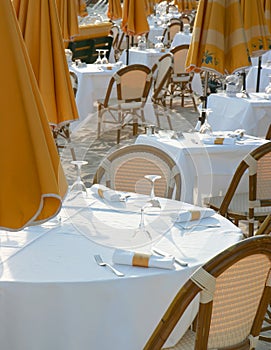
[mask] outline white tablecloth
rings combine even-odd
[[[161,52],[160,50],[154,48],[152,49],[140,50],[136,47],[137,48],[133,48],[129,49],[129,64],[133,64],[138,63],[143,64],[149,67],[151,69],[153,65],[158,62],[159,58],[169,51],[170,50],[165,50],[165,52]],[[127,54],[126,50],[124,50],[121,55],[120,60],[121,61],[125,64],[126,64],[126,60]]]
[[[267,141],[260,139],[255,139],[247,137],[244,140],[232,145],[220,145],[204,144],[200,138],[205,136],[197,133],[184,133],[184,136],[179,139],[169,139],[156,136],[149,136],[142,135],[138,136],[136,143],[141,143],[154,146],[167,152],[176,162],[181,172],[182,178],[181,199],[186,202],[202,205],[205,197],[221,195],[226,192],[235,170],[245,155],[255,148]],[[243,181],[237,191],[247,190],[246,181]]]
[[[169,49],[164,52],[160,52],[159,50],[155,49],[140,50],[136,48],[133,48],[129,50],[129,64],[133,64],[138,63],[143,64],[151,68],[159,59],[162,56],[167,52],[169,52]],[[203,92],[202,87],[201,79],[199,73],[195,73],[192,82],[192,88],[194,92],[201,96]],[[126,64],[126,49],[122,54],[119,60]]]
[[[174,295],[195,269],[217,253],[241,239],[241,233],[232,223],[218,215],[202,220],[201,224],[220,223],[221,227],[213,228],[196,227],[186,230],[172,224],[168,227],[170,213],[184,207],[183,202],[161,201],[162,211],[146,213],[146,224],[152,233],[158,227],[160,234],[151,242],[144,236],[138,235],[133,238],[133,233],[139,222],[139,209],[146,199],[141,197],[141,202],[137,202],[136,196],[132,196],[126,204],[114,205],[90,196],[87,201],[67,202],[62,211],[62,223],[54,227],[46,226],[33,227],[17,233],[0,233],[1,243],[0,312],[0,337],[1,349],[10,350],[50,349],[65,350],[111,349],[126,350],[137,350],[143,347]],[[188,267],[175,266],[174,270],[116,265],[119,270],[125,273],[125,277],[119,278],[108,269],[96,265],[93,255],[98,253],[108,262],[112,262],[112,256],[117,246],[149,253],[154,245],[187,261]],[[196,311],[196,303],[193,309],[187,314],[178,333],[183,333]],[[171,342],[175,342],[180,335],[174,333]]]
[[[176,33],[172,42],[171,47],[172,48],[176,46],[183,45],[190,45],[192,37],[192,34],[190,33],[186,34],[183,32],[178,32],[180,33]]]
[[[258,70],[258,66],[252,66],[249,70],[249,71],[246,77],[246,90],[249,92],[255,92],[256,90],[257,80]],[[269,76],[271,75],[271,66],[269,65],[263,64],[261,70],[260,79],[259,92],[264,92],[267,85],[269,84],[270,80]]]
[[[121,65],[117,63],[115,64],[110,64],[111,70],[107,69],[108,65],[102,65],[88,64],[87,67],[80,68],[73,65],[68,68],[73,71],[77,74],[78,78],[78,89],[76,97],[76,102],[78,110],[79,116],[79,122],[72,123],[72,127],[74,128],[88,117],[92,117],[93,114],[97,112],[96,104],[97,100],[103,100],[106,94],[109,82],[112,76],[121,66]],[[153,121],[155,118],[153,107],[150,98],[146,104],[145,110],[145,114],[148,118],[149,121]],[[111,97],[115,97],[117,96],[115,85],[114,85],[112,90]]]
[[[214,131],[226,130],[245,129],[247,134],[261,137],[265,137],[266,133],[271,122],[271,100],[266,100],[263,93],[249,93],[250,98],[233,97],[229,97],[222,93],[218,93],[216,94],[212,94],[208,96],[207,105],[212,111],[209,116],[208,119]]]

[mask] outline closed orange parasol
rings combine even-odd
[[[56,0],[57,7],[60,24],[60,25],[62,32],[62,36],[64,40],[65,41],[69,42],[71,38],[72,37],[79,34],[78,19],[78,10],[75,1],[63,0]]]
[[[239,0],[200,0],[193,29],[192,38],[186,62],[187,71],[200,70],[212,71],[218,75],[230,74],[236,71],[241,70],[251,65],[241,12],[241,9]]]
[[[75,102],[68,69],[57,11],[56,0],[13,0],[14,7],[18,18],[19,23],[28,52],[32,66],[34,71],[47,113],[49,123],[56,126],[64,125],[79,118]]]
[[[178,7],[178,9],[180,12],[196,10],[197,8],[197,4],[196,0],[174,0],[174,4]]]
[[[85,0],[74,0],[77,8],[77,14],[82,17],[84,17],[88,16],[88,14],[86,2]],[[70,1],[72,0],[68,0],[66,1]]]
[[[30,225],[41,223],[56,215],[61,207],[62,199],[67,190],[67,184],[51,132],[49,126],[45,110],[22,36],[11,1],[0,1],[0,31],[2,39],[1,45],[4,54],[0,56],[0,63],[3,68],[1,72],[2,81],[8,83],[8,88],[2,89],[0,97],[1,111],[0,126],[2,133],[0,140],[1,154],[0,211],[0,228],[7,230],[18,230]]]
[[[149,24],[148,24],[146,11],[145,0],[124,0],[123,6],[122,27],[123,32],[124,32],[129,35],[140,35],[145,33],[149,31]]]
[[[121,1],[119,0],[108,0],[108,10],[107,15],[109,19],[113,20],[117,20],[121,18],[122,18],[122,12]]]

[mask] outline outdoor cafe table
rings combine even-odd
[[[174,138],[160,137],[157,135],[150,136],[144,135],[139,135],[136,140],[136,143],[151,145],[165,151],[174,159],[180,170],[182,178],[181,199],[186,202],[194,204],[202,205],[206,197],[225,194],[236,168],[244,157],[251,151],[257,147],[268,141],[266,140],[249,136],[245,136],[242,141],[237,141],[233,144],[206,144],[203,140],[209,135],[202,135],[198,133],[185,133],[178,139]],[[244,179],[238,188],[239,193],[243,190],[247,191],[247,183]],[[227,132],[217,132],[216,135],[222,137],[227,135]]]
[[[137,63],[147,65],[150,69],[158,61],[160,57],[170,51],[167,48],[164,53],[159,50],[154,48],[152,49],[139,50],[138,48],[132,48],[130,49],[129,50],[129,64],[133,64]],[[195,73],[192,82],[192,90],[196,93],[201,96],[203,91],[202,88],[202,84],[200,76],[198,73]],[[126,50],[124,50],[119,60],[126,64]]]
[[[257,83],[258,67],[256,66],[251,66],[247,74],[246,79],[246,88],[247,92],[255,92]],[[271,70],[271,66],[269,62],[268,64],[262,64],[260,76],[260,79],[259,92],[265,92],[265,88],[266,88],[270,81]]]
[[[271,100],[265,98],[265,93],[249,93],[249,98],[244,98],[238,93],[236,97],[230,97],[223,93],[217,93],[215,94],[209,94],[207,101],[207,106],[211,111],[208,117],[209,123],[214,131],[229,130],[244,129],[247,134],[261,137],[265,137],[266,133],[271,122]]]
[[[1,349],[10,350],[35,349],[42,350],[54,349],[63,350],[111,349],[126,350],[141,350],[175,294],[196,269],[219,252],[243,238],[240,230],[225,218],[217,214],[199,221],[202,225],[217,224],[221,227],[195,226],[189,229],[184,229],[179,224],[175,224],[173,219],[181,209],[196,208],[178,201],[160,199],[162,209],[150,208],[146,210],[145,219],[146,226],[152,237],[151,241],[143,234],[133,234],[140,221],[140,207],[146,203],[148,196],[131,194],[127,202],[107,202],[90,193],[87,199],[78,196],[69,201],[68,195],[61,212],[61,221],[57,224],[52,221],[39,226],[28,228],[20,232],[0,232],[1,244],[0,252],[1,264],[0,287],[1,322],[0,333]],[[105,261],[112,263],[112,257],[116,248],[149,253],[153,245],[188,262],[188,266],[184,267],[174,264],[174,269],[148,268],[114,264],[116,268],[125,274],[123,278],[118,277],[105,267],[98,266],[93,258],[94,254],[100,254]],[[198,303],[194,304],[172,336],[169,344],[175,342],[183,334],[195,315]]]
[[[176,47],[174,46],[185,45],[190,45],[192,37],[192,34],[190,33],[187,34],[183,32],[178,32],[180,33],[176,33],[171,44],[171,48]]]

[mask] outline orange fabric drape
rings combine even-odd
[[[67,190],[67,184],[48,122],[46,113],[25,45],[11,1],[0,1],[0,32],[2,39],[2,49],[5,54],[0,56],[0,63],[3,68],[1,74],[3,81],[8,82],[8,88],[2,89],[0,97],[1,111],[0,126],[2,133],[0,140],[0,146],[2,150],[0,157],[1,176],[0,187],[0,228],[7,230],[18,230],[26,226],[43,222],[56,215],[60,209],[62,200]]]
[[[55,0],[14,0],[13,2],[19,23],[28,52],[32,66],[34,71],[47,113],[49,123],[53,125],[58,125],[65,124],[79,118],[72,89],[68,67],[66,60],[63,41],[58,16],[56,2]]]
[[[145,33],[149,31],[149,25],[147,19],[145,4],[144,0],[124,0],[123,6],[122,27],[123,32],[124,32],[129,35],[140,35]]]

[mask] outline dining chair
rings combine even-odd
[[[197,107],[194,95],[192,88],[192,81],[194,76],[194,72],[186,73],[185,67],[186,57],[189,49],[189,45],[180,45],[171,49],[170,51],[173,55],[173,70],[169,86],[170,104],[170,108],[172,108],[173,99],[177,97],[181,97],[181,106],[184,107],[184,98],[188,97],[192,99],[195,111],[197,111]]]
[[[112,189],[116,190],[134,192],[144,194],[150,194],[151,186],[149,180],[145,179],[144,176],[150,174],[160,175],[162,177],[155,182],[155,194],[160,197],[169,198],[180,200],[181,190],[181,176],[178,168],[174,160],[165,152],[155,147],[146,145],[136,144],[128,145],[116,150],[109,154],[103,159],[96,172],[93,179],[93,184],[100,183]]]
[[[133,135],[138,134],[138,120],[140,119],[142,123],[145,123],[144,108],[148,97],[152,82],[152,75],[150,67],[140,64],[133,64],[120,69],[114,73],[110,80],[104,100],[97,100],[98,116],[98,139],[101,134],[101,125],[108,123],[117,128],[117,143],[120,142],[121,129],[123,129],[125,125],[132,123],[133,127]],[[112,90],[115,83],[116,87],[117,93],[117,98],[111,98]]]
[[[51,128],[53,136],[56,146],[58,150],[63,149],[67,146],[64,145],[59,143],[59,137],[63,138],[70,145],[72,141],[71,139],[70,124],[71,123],[67,123],[59,126],[51,126]],[[73,90],[74,96],[75,98],[77,93],[78,87],[78,78],[76,73],[72,71],[69,71],[72,88]],[[76,155],[73,147],[70,147],[71,154],[73,160],[76,160]]]
[[[118,49],[118,44],[120,36],[120,29],[118,25],[114,24],[111,28],[110,30],[110,34],[112,37],[113,38],[112,43],[112,48],[114,51],[114,58],[117,63],[118,59],[119,61],[120,53]]]
[[[271,124],[270,124],[266,134],[265,139],[270,140],[271,140]]]
[[[173,69],[173,56],[171,53],[167,53],[160,57],[158,61],[154,64],[152,68],[153,80],[152,101],[157,121],[157,124],[159,128],[161,127],[160,116],[166,116],[169,127],[171,130],[173,129],[171,121],[170,114],[166,110],[166,100],[168,93],[168,88],[170,81],[171,76]],[[159,107],[162,107],[162,114],[161,112]]]
[[[257,221],[262,222],[271,211],[271,142],[267,142],[252,151],[241,161],[234,174],[227,190],[225,196],[217,196],[204,199],[204,204],[207,206],[212,208],[217,211],[222,215],[234,221],[238,226],[239,220],[246,220],[248,223],[248,235],[251,236],[254,234],[254,227]],[[246,192],[240,193],[236,192],[241,181],[248,173],[248,188]]]
[[[168,25],[165,32],[163,34],[164,37],[162,41],[166,44],[168,48],[170,47],[173,40],[176,34],[182,31],[183,25],[181,21],[177,22],[175,22],[168,24]]]
[[[163,348],[165,342],[181,317],[195,298],[199,296],[199,308],[195,323],[195,331],[189,328],[177,344],[165,349],[184,350],[205,350],[209,349],[224,350],[244,350],[255,349],[263,320],[271,295],[270,279],[271,257],[271,236],[254,236],[241,241],[223,251],[195,271],[184,285],[178,292],[146,344],[143,350],[155,350]]]

